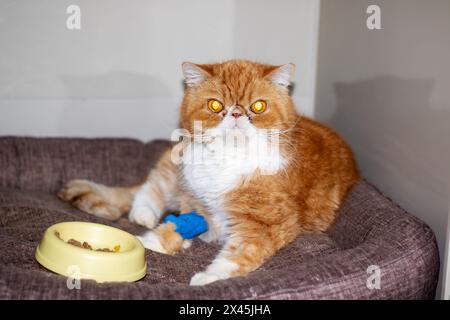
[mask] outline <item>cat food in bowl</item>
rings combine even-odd
[[[132,235],[119,229],[104,225],[86,222],[66,222],[53,225],[47,229],[41,241],[36,250],[35,256],[38,262],[46,268],[54,272],[65,276],[83,279],[92,279],[100,282],[137,281],[145,276],[147,267],[145,261],[144,248],[139,240]]]

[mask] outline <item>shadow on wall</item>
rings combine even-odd
[[[336,98],[336,110],[329,121],[330,125],[338,130],[347,140],[355,152],[362,174],[375,184],[404,208],[428,223],[437,235],[442,260],[445,256],[445,237],[447,225],[450,189],[450,104],[441,105],[434,103],[432,99],[435,81],[431,79],[412,79],[389,76],[381,76],[361,81],[349,83],[338,82],[333,85]],[[318,114],[326,114],[327,110],[318,107]]]
[[[79,76],[65,75],[61,76],[61,80],[67,92],[59,119],[58,125],[61,131],[71,135],[76,135],[82,132],[87,132],[91,136],[138,136],[145,140],[149,137],[168,137],[176,124],[174,117],[178,112],[178,106],[174,100],[176,93],[172,92],[159,78],[145,74],[125,72],[111,72],[93,76]]]
[[[425,184],[431,191],[446,197],[450,194],[450,171],[448,167],[450,160],[450,109],[440,108],[433,108],[430,101],[435,81],[428,79],[408,79],[390,76],[383,76],[352,83],[337,82],[334,86],[337,102],[337,108],[329,123],[343,134],[353,147],[358,157],[366,166],[371,175],[400,175],[408,178],[421,185]]]

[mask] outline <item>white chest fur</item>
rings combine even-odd
[[[246,138],[248,141],[231,142],[221,137],[215,139],[208,143],[199,143],[193,142],[186,148],[183,154],[183,170],[182,172],[186,185],[197,200],[207,207],[211,214],[212,214],[217,226],[225,233],[227,222],[227,214],[223,201],[226,194],[236,188],[239,184],[242,178],[250,178],[258,168],[262,174],[272,174],[276,172],[283,166],[284,162],[279,149],[271,145],[267,147],[267,139],[262,136],[256,136],[251,138]]]

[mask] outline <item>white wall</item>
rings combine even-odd
[[[155,138],[167,138],[177,125],[179,104],[182,94],[181,62],[186,60],[201,63],[220,61],[236,57],[260,60],[269,63],[295,62],[298,67],[294,97],[299,103],[299,110],[309,114],[313,111],[316,33],[318,17],[318,1],[312,0],[260,1],[223,0],[219,1],[195,0],[148,1],[90,0],[0,1],[0,135],[67,136],[99,137],[106,136],[134,137],[145,141]],[[81,7],[81,30],[71,31],[66,28],[66,9],[72,3]]]
[[[316,117],[332,125],[346,137],[356,153],[362,173],[371,181],[403,207],[429,224],[436,234],[441,254],[441,283],[445,283],[444,260],[449,249],[446,239],[450,198],[450,0],[426,0],[321,0],[321,10],[316,105],[315,113]],[[382,30],[367,30],[366,25],[366,8],[373,3],[381,7]],[[448,285],[446,297],[450,296],[450,278],[446,278]]]
[[[444,268],[442,273],[443,275],[442,279],[443,285],[442,283],[443,288],[442,289],[441,298],[448,300],[450,300],[450,207],[449,210],[447,220],[448,220],[447,225],[447,234],[445,247],[445,251],[443,257],[442,257],[444,260],[442,264]]]

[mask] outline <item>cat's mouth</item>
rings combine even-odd
[[[246,117],[241,117],[237,119],[232,119],[228,124],[228,128],[235,130],[241,130],[245,131],[247,129],[251,126],[250,120]]]
[[[235,122],[228,127],[228,129],[225,129],[224,135],[242,135],[247,136],[252,134],[252,131],[249,125],[248,124],[244,124],[237,122]]]

